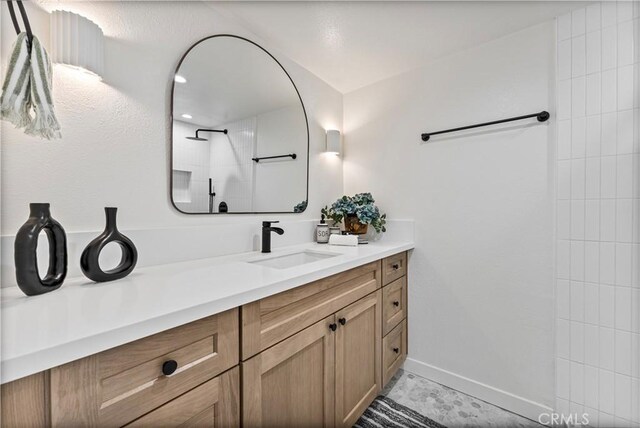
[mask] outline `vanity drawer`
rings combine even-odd
[[[243,306],[241,310],[242,336],[242,361],[247,359],[319,321],[376,290],[381,287],[381,261],[377,261],[266,298]]]
[[[168,402],[228,369],[238,364],[239,332],[238,308],[226,312],[203,319],[60,366],[51,370],[51,419],[54,426],[84,425],[99,426],[121,426]],[[178,368],[171,374],[163,375],[163,365],[169,361],[175,361]]]
[[[217,427],[238,427],[240,418],[239,399],[239,368],[235,367],[219,376],[210,380],[129,424],[127,427]]]
[[[407,255],[406,251],[398,254],[388,257],[382,260],[382,286],[386,285],[405,275],[406,275]]]
[[[405,319],[386,336],[383,339],[383,371],[382,375],[383,379],[383,385],[386,385],[402,364],[406,358],[407,352],[407,323]]]
[[[382,334],[385,336],[406,317],[407,311],[407,283],[406,276],[404,276],[383,287],[382,294],[383,330]]]

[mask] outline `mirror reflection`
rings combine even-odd
[[[236,36],[221,35],[211,37],[198,42],[185,54],[176,71],[172,102],[172,199],[176,208],[185,213],[257,213],[302,212],[306,208],[308,181],[308,124],[302,100],[293,82],[285,70],[267,51],[250,41]]]

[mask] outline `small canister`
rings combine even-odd
[[[328,223],[327,225],[324,219],[324,215],[323,217],[322,215],[320,223],[317,225],[316,230],[316,242],[318,243],[325,244],[329,242],[329,237],[330,233]]]
[[[341,234],[341,230],[339,226],[329,227],[330,233],[330,235],[334,235],[335,234],[339,235]]]

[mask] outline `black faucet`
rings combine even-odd
[[[279,221],[262,221],[262,253],[271,253],[271,232],[274,232],[280,235],[284,235],[284,229],[276,227],[271,227],[271,224],[275,223],[279,223]]]

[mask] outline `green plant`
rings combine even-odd
[[[321,214],[330,219],[336,224],[341,223],[346,216],[357,216],[359,223],[365,225],[371,225],[378,233],[382,232],[386,232],[386,214],[381,214],[377,206],[374,204],[375,200],[370,193],[360,193],[351,197],[345,195],[334,202],[330,207],[326,206],[321,210]]]

